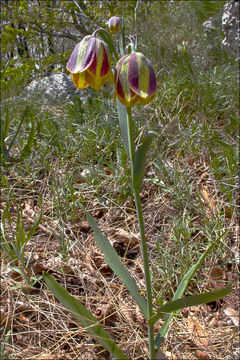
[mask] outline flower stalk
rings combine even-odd
[[[126,267],[121,261],[116,251],[102,232],[89,212],[80,203],[79,205],[87,217],[88,222],[93,230],[94,236],[99,248],[103,253],[107,263],[123,282],[137,304],[148,323],[149,359],[155,360],[157,351],[166,333],[174,312],[186,307],[194,306],[216,300],[231,292],[231,285],[211,292],[194,295],[182,298],[187,285],[198,269],[210,251],[216,244],[212,244],[201,257],[196,264],[191,267],[180,283],[172,300],[154,309],[146,237],[140,195],[140,191],[144,175],[148,150],[156,133],[149,131],[142,139],[141,145],[135,150],[133,124],[131,107],[138,103],[145,105],[151,102],[155,97],[157,85],[155,74],[150,60],[136,49],[137,42],[132,42],[125,47],[124,19],[114,16],[108,23],[110,33],[121,30],[119,41],[120,60],[111,35],[103,29],[96,29],[94,33],[83,38],[75,47],[68,62],[67,67],[77,88],[82,89],[90,86],[97,91],[108,81],[114,85],[114,97],[117,102],[118,116],[125,149],[130,160],[132,186],[140,233],[140,244],[143,263],[146,292],[146,297],[142,296],[139,288]],[[87,331],[97,339],[116,359],[129,359],[114,342],[110,334],[106,332],[97,319],[85,308],[83,304],[73,297],[64,289],[49,275],[45,274],[44,279],[51,290],[55,295],[73,314]],[[154,342],[154,325],[165,313],[165,321]],[[137,4],[135,10],[135,24],[137,13]],[[114,69],[111,68],[114,61]],[[97,36],[102,37],[101,41]]]
[[[127,126],[128,136],[129,154],[131,170],[131,175],[133,190],[134,199],[138,218],[139,226],[141,241],[141,250],[143,262],[144,270],[144,275],[146,288],[147,306],[148,334],[149,342],[149,356],[151,360],[155,360],[154,339],[154,325],[149,322],[153,314],[152,299],[152,294],[150,274],[149,263],[148,258],[147,247],[147,243],[145,233],[144,223],[141,204],[139,188],[136,184],[135,177],[134,169],[135,151],[134,146],[133,125],[132,120],[131,107],[126,107],[127,115]]]

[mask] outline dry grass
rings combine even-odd
[[[31,286],[14,270],[10,268],[8,260],[2,252],[1,288],[2,292],[1,315],[2,340],[4,344],[4,359],[109,359],[109,354],[77,324],[73,317],[56,301],[41,279],[42,270],[48,271],[73,295],[77,297],[99,320],[111,334],[117,343],[132,360],[143,359],[147,353],[147,326],[143,317],[119,279],[113,274],[96,245],[90,229],[81,212],[77,213],[77,221],[65,224],[65,234],[70,236],[70,242],[78,240],[66,258],[62,254],[59,239],[61,232],[61,225],[52,218],[53,208],[51,201],[43,201],[43,218],[37,232],[26,247],[26,258],[31,257],[26,275],[27,279],[36,278],[35,286]],[[201,271],[200,278],[205,278],[204,282],[194,282],[187,293],[212,289],[228,281],[233,281],[234,289],[231,295],[217,303],[204,305],[195,309],[186,310],[177,315],[171,325],[162,350],[168,359],[237,359],[238,355],[237,349],[238,339],[236,323],[227,314],[226,309],[232,309],[235,313],[239,310],[238,295],[239,285],[237,281],[238,266],[231,263],[229,255],[237,252],[237,217],[235,213],[230,216],[225,212],[225,225],[231,235],[226,239],[229,252],[225,252],[226,260],[224,265],[218,264],[214,254]],[[87,207],[98,220],[99,225],[112,243],[140,287],[143,294],[145,290],[138,238],[138,228],[133,203],[128,200],[120,208],[112,201],[105,206],[91,200],[93,194],[89,191]],[[172,236],[171,220],[179,215],[171,203],[171,199],[162,196],[158,186],[145,183],[142,193],[142,199],[145,218],[150,257],[154,275],[154,284],[164,284],[161,290],[166,298],[171,297],[176,285],[173,281],[169,286],[159,269],[159,257],[166,253],[172,254],[177,251]],[[200,182],[207,216],[211,217],[223,207],[223,200],[218,195],[215,187],[204,168],[195,177],[194,197]],[[36,204],[34,193],[25,188],[20,179],[12,178],[12,188],[18,201],[22,204],[24,228],[28,229],[40,210]],[[191,242],[196,242],[204,249],[206,240],[202,234],[193,233]],[[156,251],[156,240],[161,244],[159,237],[164,229],[167,240],[164,248]],[[192,179],[200,166],[190,165]],[[16,210],[13,203],[11,214],[16,222]],[[198,216],[193,221],[199,225],[204,219]],[[30,187],[37,188],[39,183],[37,179]],[[2,209],[6,200],[6,194],[2,196]],[[52,197],[45,191],[45,200]],[[156,324],[156,332],[161,325],[161,321]],[[159,293],[155,286],[155,297]],[[47,183],[47,179],[42,179],[42,183]],[[176,280],[179,274],[176,268]],[[217,272],[217,277],[210,271]],[[150,174],[155,172],[152,167]]]
[[[24,272],[20,264],[13,265],[2,251],[1,256],[1,305],[0,310],[2,359],[58,360],[108,360],[110,356],[76,321],[51,294],[42,278],[42,270],[48,272],[96,316],[131,360],[148,359],[148,338],[146,322],[122,283],[112,272],[97,247],[89,226],[78,204],[83,203],[97,220],[99,226],[109,239],[125,264],[144,295],[145,288],[136,214],[131,192],[128,160],[121,140],[116,109],[110,98],[86,89],[83,96],[61,106],[52,106],[30,103],[29,111],[7,159],[3,153],[1,215],[8,204],[12,220],[11,226],[7,221],[5,231],[9,241],[14,240],[18,209],[21,205],[23,226],[27,232],[40,212],[39,198],[42,198],[42,220],[36,232],[26,246],[25,259],[30,262]],[[140,49],[152,61],[157,74],[158,92],[153,102],[147,107],[133,107],[134,125],[138,144],[142,135],[151,129],[159,134],[148,155],[149,162],[141,194],[151,268],[154,300],[155,304],[172,299],[179,283],[188,270],[199,258],[208,245],[224,235],[219,244],[208,257],[188,286],[186,296],[215,289],[231,281],[233,285],[233,293],[217,302],[181,311],[174,317],[157,360],[192,360],[196,359],[231,360],[239,359],[239,227],[239,193],[237,189],[238,145],[238,64],[228,57],[221,48],[221,28],[215,30],[211,39],[204,33],[203,22],[213,15],[221,22],[223,2],[180,1],[176,2],[154,1],[148,3],[139,1],[137,29]],[[27,74],[17,75],[20,68],[16,66],[10,89],[11,99],[3,100],[3,124],[10,120],[8,132],[3,140],[2,149],[7,149],[15,135],[26,104],[14,98],[13,87],[21,81],[21,92],[26,85],[22,80]],[[20,160],[32,123],[36,124],[36,131],[30,152]],[[134,33],[134,8],[126,14],[126,23],[133,37]],[[108,15],[108,9],[103,7],[102,20]],[[156,334],[162,324],[160,320],[156,325]],[[35,64],[31,57],[30,69]]]

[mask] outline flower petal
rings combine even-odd
[[[151,62],[142,54],[138,52],[132,53],[129,62],[128,77],[130,88],[135,92],[142,98],[146,99],[154,94],[156,90],[156,80],[154,72],[152,66]]]
[[[88,86],[92,86],[95,90],[99,90],[105,83],[108,79],[112,83],[114,83],[114,77],[110,67],[109,60],[108,47],[106,43],[99,39],[93,36],[86,36],[81,42],[76,45],[71,55],[67,65],[67,69],[71,72],[72,76],[72,80],[76,86],[80,89],[82,89]]]
[[[114,16],[110,18],[108,23],[108,27],[110,31],[115,32],[119,31],[120,29],[120,18],[118,16]]]
[[[72,80],[75,85],[78,89],[83,89],[89,86],[88,82],[86,78],[86,72],[80,72],[82,73],[72,74]]]
[[[145,105],[150,102],[154,98],[156,90],[156,80],[154,72],[152,66],[151,62],[142,54],[137,52],[132,53],[124,56],[119,60],[117,64],[116,81],[116,93],[123,104],[127,106],[131,106],[139,101]]]
[[[110,67],[108,57],[107,45],[102,41],[97,39],[95,46],[95,52],[92,63],[91,64],[88,69],[91,73],[97,77],[105,76],[108,72]]]
[[[67,64],[67,69],[72,73],[76,73],[81,72],[87,69],[92,63],[94,59],[96,46],[96,38],[95,38],[91,36],[85,36],[81,41],[81,42],[76,45],[71,55]]]
[[[120,59],[117,65],[116,87],[116,91],[119,97],[119,100],[123,103],[128,106],[131,106],[126,104],[132,104],[132,98],[134,97],[134,93],[131,90],[129,85],[128,76],[128,64],[130,55],[126,55]]]

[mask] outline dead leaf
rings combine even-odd
[[[206,172],[202,173],[200,180],[200,183],[206,182],[206,178],[207,180],[209,178],[209,174]]]
[[[29,319],[25,317],[25,316],[20,313],[19,316],[20,320],[22,320],[22,322],[27,323],[29,323]]]
[[[228,308],[224,309],[224,313],[232,320],[233,324],[237,327],[239,327],[239,312],[230,307],[226,307]]]
[[[113,271],[112,270],[106,262],[103,255],[102,254],[95,251],[92,251],[91,255],[86,257],[89,264],[92,269],[93,272],[95,272],[97,267],[103,276],[107,277],[112,275]]]
[[[32,267],[33,272],[37,275],[41,275],[43,271],[48,271],[48,268],[39,263],[35,263]]]
[[[101,320],[101,322],[104,326],[106,325],[115,326],[116,322],[120,322],[118,313],[115,309],[114,305],[110,303],[100,307],[99,307],[96,309],[95,316],[97,319]]]
[[[79,225],[79,230],[83,232],[84,233],[88,233],[91,229],[91,227],[90,226],[86,220],[83,220]]]
[[[199,192],[202,199],[205,205],[207,205],[211,210],[215,210],[215,202],[213,198],[212,199],[209,193],[205,187],[201,182],[198,186]]]
[[[220,280],[225,280],[226,278],[225,274],[224,273],[223,269],[222,269],[219,267],[213,267],[210,272],[210,279],[215,280],[213,281]]]
[[[120,243],[124,243],[125,244],[129,247],[134,247],[137,245],[139,245],[139,240],[138,236],[132,233],[120,228],[114,229],[116,228],[108,228],[110,229],[105,229],[104,232],[107,235],[105,236],[109,236],[111,242],[116,241]]]
[[[23,293],[30,295],[34,295],[39,294],[40,290],[40,289],[32,287],[25,286],[23,287],[22,288]]]
[[[233,209],[232,208],[228,206],[224,206],[224,211],[226,218],[231,219],[233,215]]]
[[[25,202],[24,207],[23,214],[26,215],[35,220],[37,216],[36,212],[33,209],[30,203],[29,202]]]
[[[22,277],[19,272],[18,272],[14,270],[12,270],[9,275],[10,275],[10,276],[13,280],[17,282],[22,281]]]
[[[192,337],[192,341],[198,346],[200,347],[204,346],[205,347],[209,347],[210,344],[208,338],[209,340],[209,334],[205,327],[202,325],[196,316],[189,316],[188,319],[188,329]]]
[[[200,350],[196,350],[196,356],[199,358],[197,359],[207,360],[212,358],[205,352]]]
[[[168,360],[169,358],[165,355],[161,349],[159,349],[156,354],[156,360]]]
[[[188,158],[188,162],[189,166],[193,166],[194,162],[196,161],[193,157],[189,156]]]
[[[1,326],[7,327],[6,328],[8,331],[11,327],[12,321],[11,316],[9,316],[8,312],[4,311],[6,310],[1,309],[0,312],[0,322]]]

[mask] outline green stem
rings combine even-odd
[[[135,204],[137,213],[140,231],[141,241],[141,250],[143,261],[144,271],[144,275],[146,287],[147,303],[147,308],[148,322],[151,318],[153,313],[152,300],[152,295],[150,275],[147,248],[147,244],[145,234],[144,224],[141,203],[139,191],[138,187],[135,185],[134,164],[134,160],[135,154],[134,145],[133,128],[131,111],[131,107],[126,107],[127,115],[128,142],[129,148],[129,153],[131,169],[131,174]],[[153,324],[148,323],[149,352],[150,359],[153,360],[155,359],[154,341],[154,328]]]

